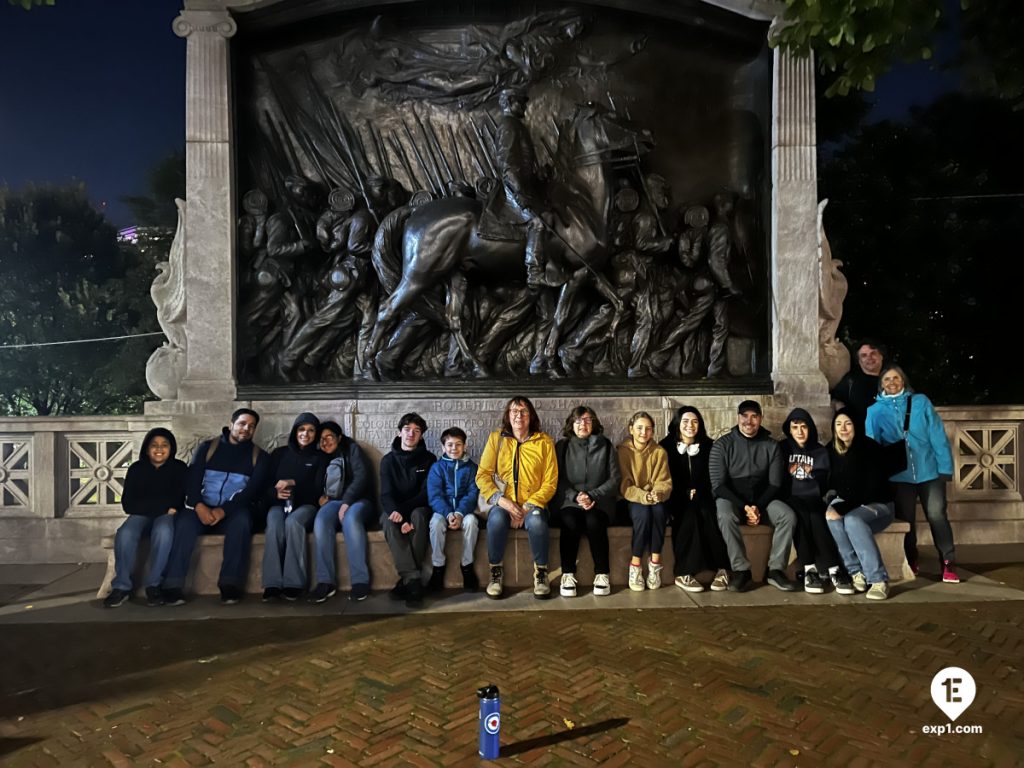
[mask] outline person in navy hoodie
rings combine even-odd
[[[381,498],[381,524],[399,575],[399,581],[390,593],[391,599],[404,600],[409,607],[417,607],[422,603],[423,593],[421,570],[428,542],[428,520],[431,513],[427,493],[427,475],[436,458],[424,445],[422,438],[427,429],[425,420],[416,413],[408,413],[401,417],[391,451],[383,457],[380,466]]]
[[[221,437],[199,443],[187,472],[185,510],[175,516],[174,541],[162,587],[165,605],[180,605],[185,603],[182,591],[196,541],[200,534],[224,534],[223,557],[218,582],[222,604],[234,604],[241,600],[246,582],[252,533],[252,506],[259,498],[267,483],[270,457],[253,442],[260,416],[249,408],[240,408],[232,414],[230,427],[223,428]]]
[[[295,419],[286,445],[276,449],[270,456],[270,487],[267,492],[270,504],[267,516],[266,539],[262,567],[263,602],[267,602],[282,597],[290,601],[297,600],[303,592],[307,583],[306,559],[306,537],[319,508],[316,479],[325,458],[318,450],[317,438],[320,421],[313,413],[303,412]]]
[[[479,494],[476,482],[477,464],[465,455],[467,438],[466,433],[458,427],[451,427],[441,434],[443,452],[439,460],[431,466],[427,480],[428,501],[433,512],[429,526],[433,571],[427,588],[431,591],[443,590],[446,560],[444,549],[446,532],[461,532],[462,540],[461,570],[464,590],[475,591],[480,584],[473,567],[474,553],[479,531],[478,519],[474,513]]]
[[[104,607],[115,608],[131,598],[133,587],[131,577],[139,541],[148,531],[151,543],[149,566],[145,589],[148,606],[163,605],[160,585],[172,546],[174,530],[174,515],[183,509],[187,466],[175,457],[177,448],[175,437],[169,430],[157,427],[149,431],[143,439],[139,459],[129,467],[125,478],[121,504],[128,517],[115,534],[115,573],[110,594],[104,600]]]

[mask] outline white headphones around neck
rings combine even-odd
[[[698,455],[700,451],[700,443],[695,442],[688,445],[680,441],[677,444],[677,452],[681,455],[686,454],[690,456]]]

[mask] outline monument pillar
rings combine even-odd
[[[186,38],[186,182],[185,265],[187,370],[178,390],[178,400],[230,402],[236,398],[235,363],[235,288],[233,190],[228,39],[234,35],[238,27],[227,11],[184,10],[172,25],[176,35]]]
[[[818,256],[814,58],[799,59],[776,48],[774,55],[771,163],[773,173],[771,244],[773,267],[771,271],[773,363],[772,377],[776,393],[807,407],[827,403],[827,383],[819,368],[819,290],[820,270]]]

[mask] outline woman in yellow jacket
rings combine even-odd
[[[528,398],[516,395],[507,403],[503,416],[502,428],[490,434],[483,451],[477,474],[481,510],[486,509],[486,533],[490,572],[487,595],[495,599],[501,597],[503,589],[503,559],[509,528],[526,528],[535,565],[534,578],[534,596],[541,599],[549,597],[548,568],[549,529],[547,505],[554,496],[557,486],[557,463],[553,438],[541,431],[540,420],[534,407]]]
[[[629,421],[630,437],[618,447],[618,457],[622,476],[621,495],[626,499],[633,525],[632,554],[628,577],[629,588],[634,591],[643,591],[645,586],[641,559],[645,551],[651,552],[645,587],[657,590],[661,585],[661,552],[664,545],[667,520],[667,508],[664,503],[670,497],[672,486],[667,453],[654,439],[654,420],[648,413],[641,411],[633,415]]]

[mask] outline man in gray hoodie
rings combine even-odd
[[[785,464],[778,444],[762,426],[762,411],[759,402],[747,400],[739,404],[737,426],[714,443],[709,458],[709,470],[719,526],[724,538],[734,574],[729,585],[730,591],[745,591],[751,583],[750,565],[740,529],[741,524],[753,525],[770,524],[774,527],[767,577],[768,583],[783,591],[796,591],[796,584],[787,577],[785,570],[792,543],[796,519],[793,510],[778,498],[784,482]]]

